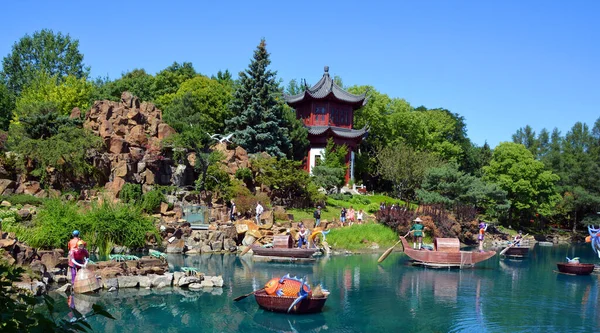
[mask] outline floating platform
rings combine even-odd
[[[316,259],[311,257],[312,258],[300,258],[286,257],[270,256],[266,256],[258,255],[254,254],[252,257],[253,261],[260,262],[269,262],[290,263],[311,263],[316,261]]]

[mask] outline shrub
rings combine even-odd
[[[123,203],[130,203],[134,204],[139,202],[142,196],[142,189],[140,184],[126,183],[125,183],[122,188],[122,189],[119,194],[119,197]]]
[[[141,207],[144,212],[148,213],[152,213],[159,209],[161,202],[166,201],[166,198],[162,191],[154,189],[142,195]]]
[[[366,197],[358,195],[355,196],[352,196],[349,201],[351,203],[361,205],[368,205],[372,202]]]
[[[386,247],[391,245],[399,239],[394,231],[380,224],[364,224],[362,225],[354,225],[350,227],[333,229],[326,238],[327,242],[334,248],[351,250],[371,247],[371,243],[376,243],[381,247]]]
[[[31,195],[23,194],[14,194],[16,195],[4,196],[0,196],[0,201],[7,201],[11,203],[13,205],[24,205],[28,204],[30,205],[39,206],[43,204],[46,200],[46,199],[39,198]]]
[[[249,168],[241,168],[237,170],[234,177],[242,181],[247,184],[252,182],[253,181],[253,177],[252,172]]]

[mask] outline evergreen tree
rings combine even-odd
[[[270,63],[269,55],[267,52],[264,38],[258,46],[248,69],[239,73],[239,84],[234,94],[234,98],[230,106],[234,117],[226,121],[227,130],[234,134],[233,141],[244,148],[250,153],[266,152],[272,156],[283,157],[291,151],[291,143],[289,137],[284,115],[284,105],[280,96],[281,92],[275,78],[276,72],[267,69]]]

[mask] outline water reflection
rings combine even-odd
[[[394,253],[381,265],[376,264],[378,255],[337,256],[320,259],[312,265],[254,262],[251,256],[239,257],[228,255],[169,256],[173,270],[183,266],[192,266],[209,275],[223,275],[226,287],[198,291],[170,288],[156,290],[136,289],[124,289],[113,293],[103,292],[94,298],[76,294],[72,301],[62,300],[56,304],[67,317],[73,303],[78,312],[87,311],[94,302],[104,305],[117,320],[113,321],[91,316],[88,321],[98,332],[133,332],[154,331],[177,332],[323,332],[518,332],[540,331],[549,332],[579,332],[600,331],[598,316],[600,291],[597,276],[577,277],[553,274],[557,260],[563,262],[566,248],[550,248],[538,247],[527,260],[515,261],[492,259],[472,269],[461,270],[433,269],[409,266],[404,254]],[[313,285],[321,283],[332,292],[322,314],[293,316],[265,311],[259,308],[252,296],[238,302],[232,302],[233,298],[259,288],[273,276],[280,276],[288,273],[301,277],[306,276]],[[583,262],[590,262],[582,247],[578,252]]]

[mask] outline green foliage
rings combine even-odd
[[[308,150],[310,145],[308,138],[308,129],[304,125],[303,121],[296,118],[295,111],[289,107],[286,107],[284,111],[284,124],[288,129],[290,141],[292,146],[291,151],[287,154],[287,158],[299,161],[303,160],[307,155]]]
[[[55,303],[53,299],[46,295],[43,299],[47,314],[35,309],[38,301],[34,296],[22,291],[16,291],[12,288],[12,284],[20,281],[26,271],[21,267],[10,265],[3,259],[0,252],[0,319],[0,331],[5,332],[87,332],[92,331],[91,327],[85,320],[83,315],[75,310],[73,320],[55,319]],[[86,318],[98,315],[112,319],[116,319],[111,315],[101,306],[94,304],[90,313],[86,314]]]
[[[182,83],[197,76],[198,74],[191,63],[185,62],[181,64],[174,62],[172,65],[157,73],[155,77],[153,91],[155,103],[159,108],[163,108],[171,103],[172,100]]]
[[[233,114],[232,118],[225,121],[228,131],[234,133],[232,140],[250,153],[265,152],[272,156],[283,157],[288,155],[292,147],[289,136],[289,132],[284,116],[284,104],[276,78],[276,72],[267,69],[270,63],[269,55],[267,52],[264,38],[258,46],[248,69],[239,73],[239,84],[234,94],[230,108]]]
[[[15,105],[14,96],[9,90],[2,80],[0,80],[0,130],[7,131],[9,127],[10,121],[12,118]]]
[[[23,194],[14,194],[12,195],[4,196],[0,196],[0,202],[2,201],[6,201],[10,202],[13,206],[20,205],[27,205],[27,204],[35,206],[39,206],[43,204],[46,200],[46,199],[36,197],[31,195]]]
[[[142,191],[141,184],[125,183],[119,193],[119,197],[123,203],[135,204],[141,201],[142,195]]]
[[[19,117],[31,116],[31,106],[35,106],[44,103],[53,103],[59,115],[69,116],[73,108],[78,107],[82,110],[86,110],[90,107],[94,89],[93,84],[89,82],[84,78],[78,78],[71,75],[58,79],[49,75],[45,72],[41,71],[35,77],[23,90],[16,101],[16,115]]]
[[[196,169],[201,173],[195,184],[197,190],[202,191],[206,190],[216,192],[217,196],[222,196],[226,199],[230,199],[231,195],[229,191],[231,184],[229,174],[224,170],[225,166],[222,161],[225,157],[221,151],[214,151],[208,154],[199,154],[197,157]]]
[[[124,91],[129,91],[129,92],[143,101],[152,101],[155,94],[154,90],[155,84],[155,78],[142,69],[136,69],[122,74],[121,78],[113,81],[105,80],[96,80],[96,94],[94,97],[95,100],[105,100],[120,101],[121,96]]]
[[[165,110],[164,117],[165,121],[181,134],[187,131],[200,131],[203,135],[207,132],[212,134],[222,132],[224,121],[232,116],[227,106],[231,99],[231,92],[224,86],[217,81],[203,76],[197,76],[182,83],[178,90],[173,96],[172,103],[168,104]]]
[[[315,185],[311,182],[310,177],[305,171],[301,169],[301,162],[290,161],[284,158],[279,160],[273,157],[267,158],[259,158],[252,161],[252,169],[256,176],[256,181],[261,184],[268,186],[271,190],[271,200],[278,205],[283,205],[287,207],[306,207],[313,206],[313,204],[324,199],[319,193]]]
[[[530,151],[524,145],[507,142],[502,142],[495,148],[492,159],[489,166],[484,167],[484,171],[485,175],[484,180],[496,183],[507,193],[507,197],[511,203],[511,210],[521,213],[526,211],[531,214],[544,205],[556,200],[557,195],[555,191],[554,185],[560,178],[551,172],[544,169],[543,163],[536,161]]]
[[[83,124],[81,119],[71,119],[67,116],[60,116],[55,110],[54,103],[44,103],[37,105],[38,111],[27,116],[21,119],[20,123],[23,129],[23,133],[18,133],[35,140],[40,139],[46,139],[58,134],[62,127],[79,127]],[[16,128],[17,124],[13,127]]]
[[[131,248],[139,248],[144,246],[146,233],[157,233],[151,219],[143,214],[141,208],[126,204],[111,204],[106,201],[100,205],[95,204],[87,209],[83,209],[73,202],[63,202],[57,199],[48,199],[35,216],[32,228],[19,227],[15,229],[18,237],[33,247],[50,248],[65,248],[73,230],[79,230],[82,238],[93,248],[100,248],[103,252],[110,243],[122,245]]]
[[[342,187],[345,182],[346,169],[345,158],[348,153],[348,149],[346,145],[335,145],[331,137],[327,142],[323,158],[316,161],[316,165],[312,171],[315,184],[325,189],[329,192],[335,192],[338,187]]]
[[[9,90],[18,95],[22,90],[34,80],[39,72],[42,71],[55,78],[57,83],[64,77],[71,75],[79,79],[88,77],[89,68],[84,67],[83,60],[83,56],[79,51],[79,42],[68,35],[63,35],[60,33],[55,33],[51,30],[44,29],[36,32],[31,36],[26,35],[13,45],[11,53],[4,58],[2,64],[2,72],[0,75],[7,84]]]
[[[436,166],[440,164],[439,160],[431,154],[414,150],[405,144],[400,143],[392,147],[388,147],[380,149],[377,155],[377,171],[384,179],[392,183],[395,191],[399,198],[413,199],[415,190],[419,187],[425,175],[427,169]]]
[[[63,188],[83,178],[90,179],[95,179],[97,175],[96,169],[88,159],[87,154],[88,149],[99,149],[103,146],[103,142],[101,138],[83,129],[66,126],[61,126],[57,134],[45,139],[33,139],[26,137],[22,137],[19,141],[16,137],[13,142],[12,151],[23,157],[19,160],[21,170],[26,170],[26,165],[27,160],[32,161],[33,169],[30,174],[39,178],[41,183],[48,185],[53,185],[57,188]],[[56,176],[53,184],[48,184],[51,180],[49,177],[49,171],[53,171]]]
[[[327,241],[333,248],[351,250],[366,249],[370,248],[374,243],[378,244],[380,248],[388,247],[394,244],[399,238],[393,230],[381,224],[368,223],[360,225],[355,224],[349,227],[332,229],[330,233],[327,236]]]
[[[145,212],[151,214],[161,207],[160,206],[161,202],[166,202],[166,198],[162,191],[157,189],[152,189],[154,190],[149,191],[142,196],[141,203],[141,209]]]

